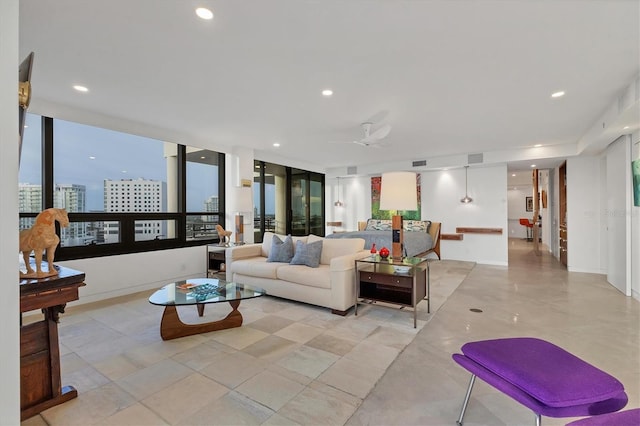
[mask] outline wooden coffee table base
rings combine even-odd
[[[234,301],[228,301],[233,310],[224,318],[220,320],[201,324],[188,324],[181,322],[175,305],[166,305],[161,321],[160,333],[163,340],[168,340],[203,333],[237,327],[241,326],[243,322],[243,318],[241,314],[238,310],[240,303],[239,299]]]

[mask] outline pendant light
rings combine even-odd
[[[468,169],[469,165],[465,166],[465,197],[463,197],[460,201],[461,203],[465,203],[466,204],[472,202],[473,200],[472,198],[468,196]]]
[[[338,185],[338,199],[334,204],[334,206],[338,207],[342,207],[344,205],[343,202],[340,201],[340,177],[337,177]]]

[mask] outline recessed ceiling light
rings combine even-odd
[[[541,144],[535,144],[534,147],[540,147],[543,145]]]
[[[23,127],[24,128],[28,128],[28,125],[25,124]]]
[[[202,156],[199,158],[203,159],[206,159],[206,156]]]
[[[88,92],[88,88],[84,86],[80,85],[74,85],[73,88],[78,91],[83,92]]]
[[[512,177],[515,177],[517,175],[514,173],[513,172]]]
[[[202,18],[200,19],[210,20],[214,17],[213,13],[210,9],[201,7],[196,9],[196,13],[198,17]]]
[[[276,147],[280,147],[280,144],[278,143],[273,143],[273,146]]]
[[[120,171],[123,173],[127,173],[127,171],[125,170]]]
[[[89,156],[90,161],[91,160],[95,160],[97,158],[94,156]]]
[[[531,168],[535,168],[536,166],[537,165],[533,164],[532,163]]]
[[[333,91],[330,89],[325,89],[322,91],[322,95],[326,97],[329,97],[333,95]]]
[[[629,126],[625,126],[624,125],[623,130],[629,129]]]
[[[565,95],[565,92],[563,91],[557,91],[559,92],[552,93],[551,96],[552,98],[556,98],[561,97]]]
[[[259,169],[261,167],[259,165],[255,165],[255,168]]]

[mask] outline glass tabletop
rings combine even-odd
[[[241,300],[259,297],[266,293],[263,289],[212,278],[196,278],[187,280],[179,281],[174,283],[168,284],[158,290],[149,297],[149,302],[153,304],[165,306],[172,305],[176,306],[215,303],[228,301]]]
[[[415,266],[427,261],[427,257],[406,257],[400,260],[394,260],[390,256],[386,258],[382,258],[379,254],[375,254],[357,260],[358,262],[362,262],[382,265],[411,266]]]

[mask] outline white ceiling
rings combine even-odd
[[[20,58],[34,51],[32,112],[67,118],[81,115],[108,117],[130,131],[205,148],[244,146],[256,149],[256,157],[277,155],[327,168],[505,150],[531,149],[534,144],[552,145],[575,144],[640,73],[640,0],[523,0],[509,1],[460,0],[456,1],[418,0],[160,0],[57,1],[20,0]],[[360,122],[380,116],[393,127],[382,148],[366,148],[353,144],[331,144],[327,141],[360,139]],[[204,5],[214,10],[213,21],[197,19],[193,9]],[[71,88],[75,83],[89,87],[89,93],[78,93]],[[331,99],[320,95],[324,88],[334,89]],[[549,96],[560,89],[567,94],[556,100]],[[511,169],[529,167],[529,163],[512,163]]]

